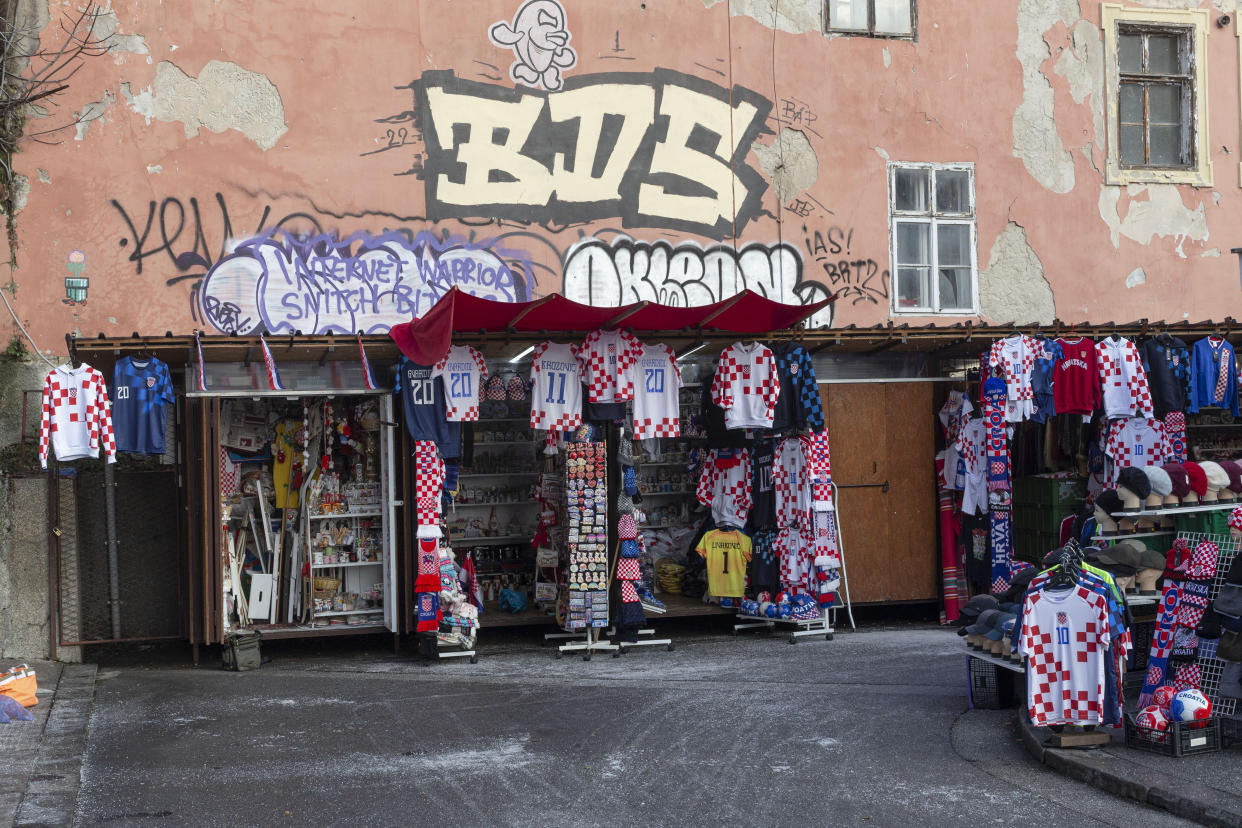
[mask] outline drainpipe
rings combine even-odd
[[[105,457],[104,476],[106,526],[109,575],[112,638],[121,639],[121,614],[119,590],[119,577],[117,547],[114,464],[106,462]]]

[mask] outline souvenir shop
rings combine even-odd
[[[1236,701],[1242,696],[1242,565],[1235,565],[1242,525],[1242,421],[1239,417],[1239,365],[1227,332],[1210,325],[1143,325],[1137,331],[1097,330],[1012,332],[960,366],[964,382],[948,390],[939,414],[944,445],[938,461],[947,620],[957,622],[970,650],[970,687],[994,704],[1009,685],[1006,670],[1025,676],[1025,698],[1018,700],[1034,725],[1055,727],[1064,746],[1107,742],[1096,726],[1124,728],[1127,744],[1177,756],[1214,750],[1242,736]]]
[[[538,623],[559,627],[565,651],[597,652],[671,641],[650,638],[649,620],[680,615],[737,615],[735,627],[831,637],[833,611],[847,595],[821,393],[798,323],[824,306],[785,306],[748,293],[702,308],[582,306],[558,296],[513,305],[478,299],[453,290],[422,318],[394,328],[390,337],[218,336],[70,340],[75,366],[49,374],[52,400],[79,378],[88,426],[67,443],[75,412],[50,406],[44,426],[53,464],[142,451],[123,431],[172,436],[151,450],[171,454],[184,473],[182,600],[187,638],[195,645],[220,643],[241,631],[259,630],[264,638],[375,633],[417,633],[431,655],[470,655],[480,627]]]

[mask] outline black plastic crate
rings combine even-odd
[[[1223,743],[1223,746],[1228,747],[1237,744],[1242,743],[1242,716],[1222,716],[1217,719],[1220,724]]]
[[[1132,671],[1146,671],[1156,620],[1136,620],[1131,627],[1131,632],[1133,647],[1128,658],[1127,670]]]
[[[1218,718],[1189,722],[1171,721],[1167,732],[1139,726],[1131,713],[1125,716],[1125,739],[1128,747],[1178,758],[1186,756],[1215,752],[1222,748],[1221,724]]]
[[[968,656],[968,685],[969,703],[973,709],[1003,709],[1014,706],[1017,673],[985,660]]]

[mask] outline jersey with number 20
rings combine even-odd
[[[634,438],[641,439],[660,437],[676,437],[680,435],[679,412],[679,394],[681,379],[674,352],[669,346],[662,344],[642,344],[634,368],[634,397],[633,408]]]
[[[432,376],[441,378],[446,402],[446,418],[451,421],[478,421],[480,412],[479,405],[481,387],[488,374],[483,356],[474,348],[467,346],[453,346],[433,369]]]
[[[576,346],[567,344],[556,344],[546,341],[537,345],[532,354],[531,379],[533,383],[531,405],[530,425],[533,429],[557,432],[573,429],[581,424],[582,398],[582,375]]]

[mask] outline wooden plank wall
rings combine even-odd
[[[855,603],[938,600],[939,553],[936,528],[935,455],[935,418],[932,383],[848,383],[821,386],[831,442],[833,479],[838,485],[841,529],[851,600]],[[861,484],[881,484],[888,481],[887,493],[877,485],[855,488]]]

